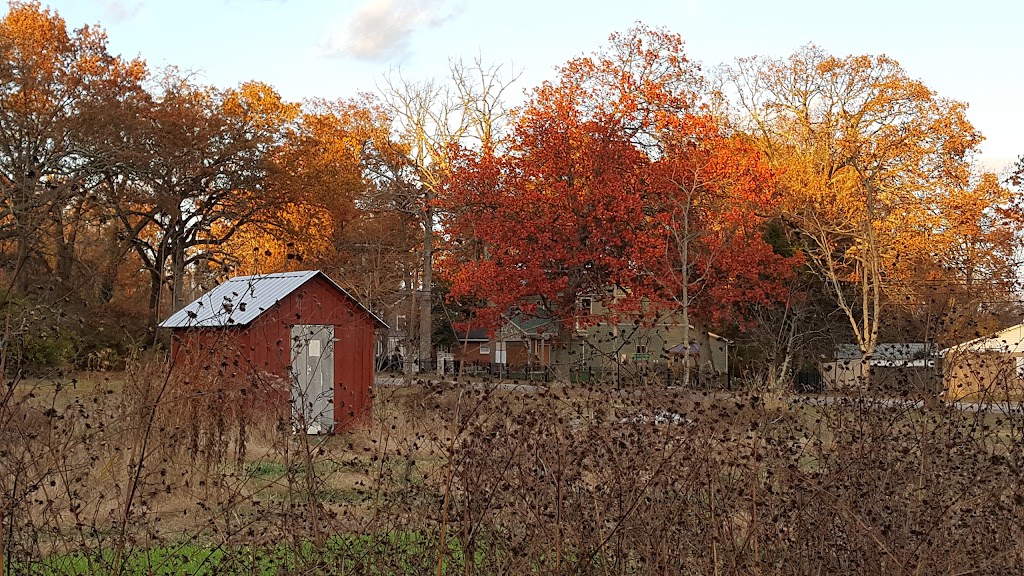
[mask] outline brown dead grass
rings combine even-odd
[[[76,376],[75,382],[19,382],[14,405],[24,414],[6,423],[24,435],[25,476],[42,479],[27,495],[16,519],[21,530],[45,534],[32,542],[36,554],[115,545],[121,536],[142,547],[184,541],[265,546],[316,541],[331,534],[448,534],[473,547],[502,545],[492,571],[506,573],[543,565],[564,547],[616,564],[627,550],[632,563],[658,572],[679,565],[698,572],[756,573],[791,560],[840,572],[897,573],[900,562],[930,571],[939,548],[916,538],[921,525],[934,525],[950,538],[981,528],[977,520],[958,520],[964,505],[974,510],[1016,509],[1019,488],[1006,483],[1000,461],[1013,462],[1024,443],[1020,422],[990,414],[976,417],[955,412],[795,404],[753,394],[711,395],[658,387],[622,390],[558,384],[535,390],[429,381],[375,390],[373,427],[319,438],[293,435],[275,421],[249,421],[244,461],[235,461],[237,436],[228,428],[219,451],[191,452],[189,428],[174,398],[150,420],[147,401],[160,381],[151,368],[124,374]],[[153,424],[130,510],[130,530],[119,532],[147,422]],[[848,549],[826,558],[817,553],[843,541]],[[962,566],[965,555],[948,553],[947,565]],[[998,550],[1015,555],[1021,550],[1000,543]],[[510,562],[512,557],[533,559],[525,565]],[[1011,521],[1003,536],[1017,533]]]

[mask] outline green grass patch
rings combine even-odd
[[[282,462],[271,460],[251,461],[245,465],[245,471],[251,478],[265,480],[277,480],[286,476],[289,468]],[[315,475],[327,475],[337,472],[366,472],[368,468],[367,464],[360,461],[346,461],[324,460],[313,463]],[[303,476],[304,472],[301,464],[295,464],[296,476]]]
[[[59,555],[37,562],[13,561],[10,573],[28,576],[74,576],[85,575],[108,576],[175,576],[183,574],[199,576],[276,576],[282,574],[362,574],[386,576],[410,576],[433,572],[436,567],[438,547],[436,538],[416,531],[334,536],[319,548],[306,540],[294,546],[283,544],[272,547],[245,547],[223,548],[189,544],[130,551],[121,562],[121,570],[117,569],[114,550],[106,549],[90,554],[75,553]],[[451,537],[442,565],[445,574],[462,574],[464,566],[464,558],[459,541]],[[476,553],[476,561],[478,565],[485,559],[482,553]]]
[[[214,573],[214,568],[222,563],[225,555],[223,550],[191,544],[185,544],[178,546],[172,546],[130,551],[124,557],[118,570],[116,555],[112,549],[104,549],[94,553],[73,553],[55,556],[39,562],[18,562],[17,558],[12,559],[12,574],[23,574],[27,576],[61,576],[96,575],[101,576],[117,574],[154,576],[187,574],[194,575],[208,575]]]

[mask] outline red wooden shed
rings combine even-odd
[[[374,369],[375,331],[388,328],[383,321],[319,270],[231,278],[186,306],[163,322],[160,327],[172,329],[172,356],[174,363],[191,372],[205,369],[229,374],[236,380],[260,378],[286,382],[291,389],[291,411],[293,428],[315,433],[346,430],[369,423]]]

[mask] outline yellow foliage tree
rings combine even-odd
[[[863,355],[863,372],[867,381],[869,363],[878,342],[880,323],[895,298],[923,295],[919,280],[933,281],[945,274],[961,272],[978,257],[964,255],[960,262],[953,261],[951,247],[990,246],[993,240],[981,223],[1006,203],[1007,197],[991,186],[990,176],[972,186],[971,158],[983,138],[965,117],[966,104],[940,97],[922,83],[908,76],[896,61],[884,56],[835,57],[814,46],[807,46],[785,59],[746,58],[723,71],[736,105],[736,121],[754,136],[778,170],[783,194],[783,216],[799,234],[808,262],[825,283],[848,320]],[[971,271],[991,274],[997,266],[991,263]],[[1003,258],[1005,254],[989,250],[990,258]],[[1013,237],[1015,224],[1003,231]]]
[[[12,287],[26,293],[31,276],[41,271],[41,265],[32,270],[29,262],[41,263],[50,251],[58,279],[70,285],[76,234],[95,203],[91,198],[100,180],[94,174],[118,162],[114,157],[124,146],[118,126],[146,96],[140,85],[148,74],[143,60],[125,60],[108,53],[106,36],[101,28],[87,26],[70,32],[63,18],[35,2],[12,1],[0,22],[0,208],[0,246],[13,242]]]
[[[267,185],[289,200],[267,212],[262,226],[241,230],[231,238],[228,246],[235,272],[251,274],[313,268],[325,269],[365,303],[379,309],[413,266],[407,261],[416,241],[410,234],[417,223],[376,210],[367,199],[376,196],[380,185],[365,167],[367,154],[391,150],[390,119],[369,99],[329,102],[320,100],[307,102],[298,126],[275,157],[276,167]]]

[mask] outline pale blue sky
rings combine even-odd
[[[612,31],[624,31],[637,20],[680,33],[686,41],[688,54],[708,68],[744,55],[784,56],[811,41],[834,54],[887,54],[941,95],[970,102],[969,117],[987,138],[981,150],[986,167],[1000,169],[1024,151],[1024,3],[1011,0],[938,1],[870,0],[834,3],[827,0],[660,1],[494,0],[42,0],[65,17],[71,27],[98,22],[107,30],[112,52],[145,58],[153,68],[168,64],[200,71],[205,82],[227,87],[252,78],[268,82],[290,100],[308,97],[341,98],[372,90],[383,74],[396,65],[410,78],[445,75],[449,58],[482,59],[524,70],[515,95],[553,76],[554,66],[600,47]]]

